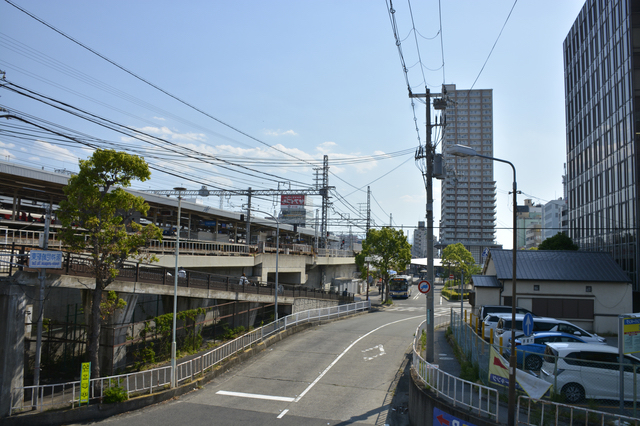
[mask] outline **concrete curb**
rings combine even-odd
[[[218,366],[193,382],[186,383],[177,388],[135,397],[124,402],[111,404],[95,404],[71,409],[53,410],[40,413],[25,413],[8,417],[0,418],[0,425],[15,426],[52,426],[101,420],[119,414],[136,410],[172,399],[193,391],[201,387],[269,347],[296,333],[303,331],[318,325],[369,313],[365,311],[345,317],[319,321],[293,326],[224,361]]]

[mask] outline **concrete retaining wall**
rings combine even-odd
[[[312,299],[296,298],[293,304],[292,313],[295,313],[313,309],[324,308],[329,307],[338,306],[339,302],[336,300],[326,300]]]

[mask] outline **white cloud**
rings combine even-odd
[[[35,149],[45,151],[50,154],[51,158],[63,161],[77,160],[78,156],[73,152],[65,148],[40,140],[36,140],[34,143],[35,145]]]
[[[281,131],[280,129],[276,130],[265,129],[263,134],[270,136],[277,136],[275,137],[282,136],[298,136],[298,135],[295,131],[290,129],[291,130]]]
[[[154,115],[153,119],[161,121],[165,121],[165,118],[159,117],[155,117]]]
[[[159,127],[148,126],[137,129],[137,130],[143,133],[149,134],[160,137],[164,139],[169,139],[177,141],[199,141],[203,142],[206,141],[206,136],[202,133],[181,133],[175,132],[165,126]]]
[[[318,151],[323,154],[327,154],[331,152],[332,148],[336,147],[338,145],[334,142],[328,141],[320,144],[316,149]]]
[[[11,143],[3,143],[1,140],[0,142],[0,147],[5,148],[15,148],[15,145]]]

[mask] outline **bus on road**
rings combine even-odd
[[[389,283],[389,293],[392,298],[409,298],[411,295],[412,281],[412,277],[408,275],[397,275],[390,278]]]

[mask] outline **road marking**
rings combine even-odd
[[[390,325],[397,323],[423,317],[421,315],[394,321],[383,325],[374,329],[357,339],[350,345],[340,354],[336,358],[308,387],[300,394],[295,398],[294,402],[298,402],[306,393],[312,389],[331,368],[357,343],[364,338],[378,330]]]
[[[421,293],[416,294],[413,298],[413,300],[416,300],[420,297]]]
[[[365,362],[386,354],[382,344],[380,344],[368,349],[362,351],[363,353],[371,351],[377,349],[379,349],[379,353],[375,353],[377,354],[369,357],[368,356],[364,356],[364,358]]]
[[[282,411],[277,417],[277,419],[279,419],[283,417],[289,410],[290,409],[286,409]]]
[[[225,391],[219,390],[216,394],[239,397],[259,399],[278,401],[287,402],[293,402],[294,398],[290,397],[286,397],[266,395],[245,393],[239,392],[235,392]]]

